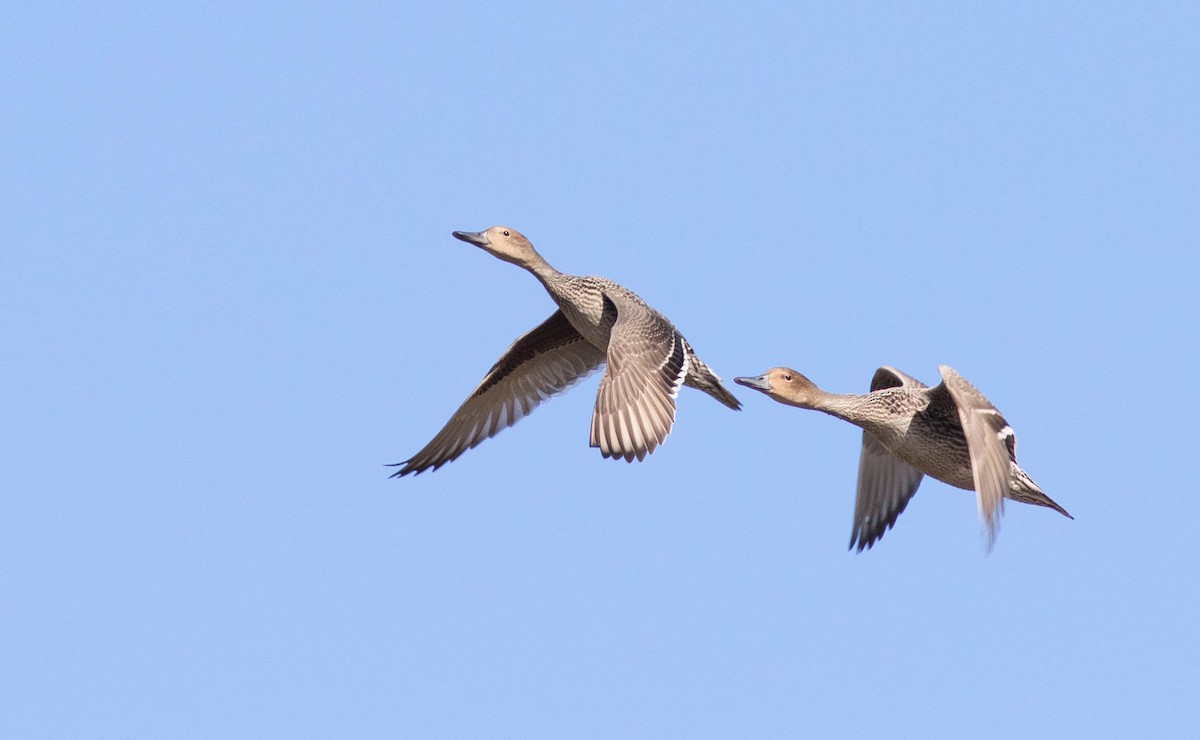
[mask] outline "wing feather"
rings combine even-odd
[[[956,404],[969,451],[980,519],[986,530],[988,550],[993,547],[1003,511],[1005,493],[1009,490],[1012,474],[1012,453],[1015,449],[1015,438],[1006,420],[989,400],[976,388],[949,366],[943,365],[938,367],[945,385]]]
[[[917,490],[923,478],[923,473],[890,452],[874,435],[864,431],[860,459],[852,534],[849,549],[869,549],[893,526]],[[900,387],[926,388],[925,384],[914,378],[893,368],[885,366],[878,369],[872,379],[870,388],[871,392]]]
[[[396,464],[402,466],[392,477],[399,477],[441,467],[529,414],[543,401],[569,388],[605,363],[605,353],[586,341],[571,325],[559,309],[540,325],[516,340],[493,366],[485,377],[444,426],[425,447],[405,462]]]
[[[675,419],[676,397],[686,375],[688,363],[684,340],[664,318],[617,295],[607,296],[617,310],[617,317],[611,331],[607,356],[607,367],[600,383],[592,421],[591,446],[599,447],[604,457],[642,460],[662,443],[670,432]]]

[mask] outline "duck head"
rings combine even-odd
[[[777,366],[758,376],[750,377],[735,377],[735,383],[760,391],[778,402],[803,408],[813,408],[820,390],[814,383],[796,370]]]
[[[481,232],[472,232],[454,231],[453,236],[461,240],[475,245],[502,260],[522,266],[528,266],[537,259],[537,255],[530,241],[522,234],[507,226],[494,226]]]

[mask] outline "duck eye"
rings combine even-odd
[[[785,374],[784,379],[787,381],[791,381],[794,377],[790,374]]]
[[[502,232],[505,237],[506,235],[506,237],[510,235],[510,232],[506,230]]]

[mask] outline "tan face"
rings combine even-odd
[[[817,387],[807,378],[793,369],[782,367],[776,367],[759,376],[753,377],[739,377],[734,379],[738,384],[758,390],[778,401],[794,405],[803,404]]]
[[[532,245],[526,237],[510,227],[504,226],[493,226],[482,232],[475,233],[469,232],[454,232],[455,237],[481,247],[498,258],[517,264],[525,264],[531,258],[534,253]]]
[[[527,244],[528,240],[523,235],[507,226],[493,226],[483,232],[490,244],[495,248],[500,249],[511,248],[515,245],[522,242]]]

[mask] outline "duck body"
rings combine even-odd
[[[567,389],[592,372],[606,365],[593,414],[590,445],[601,449],[603,457],[642,460],[666,439],[674,423],[676,395],[681,384],[702,390],[737,411],[741,405],[697,355],[672,323],[631,291],[604,277],[567,275],[552,268],[519,232],[499,225],[482,232],[454,232],[454,236],[533,273],[559,307],[549,318],[513,343],[433,440],[401,466],[395,477],[435,469],[519,420],[544,400]]]
[[[1005,499],[1051,508],[1070,518],[1070,514],[1050,498],[1016,462],[1016,437],[1010,425],[988,399],[952,368],[941,365],[942,382],[932,388],[890,366],[877,369],[868,394],[834,394],[821,389],[795,370],[779,367],[755,378],[736,378],[737,383],[760,390],[781,403],[817,410],[853,423],[864,430],[851,547],[869,548],[892,526],[926,475],[958,488],[975,491],[981,519],[987,530],[989,548],[993,545]]]
[[[607,355],[613,335],[614,326],[620,316],[633,314],[632,320],[638,328],[633,334],[637,339],[626,341],[655,342],[670,336],[676,342],[685,372],[682,384],[706,392],[725,405],[735,410],[740,409],[740,403],[720,382],[720,378],[707,367],[669,320],[650,306],[634,292],[606,277],[561,275],[561,279],[545,286],[571,326],[590,344]]]
[[[940,385],[934,388],[894,388],[877,391],[861,396],[861,405],[857,406],[858,425],[882,444],[892,454],[927,475],[960,489],[973,490],[974,482],[969,452],[956,405],[944,387]]]

